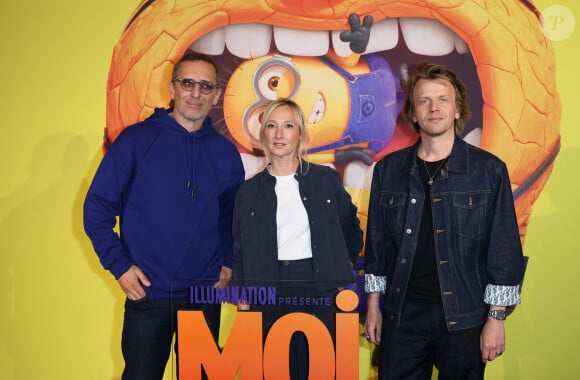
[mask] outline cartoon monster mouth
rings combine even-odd
[[[412,67],[416,63],[431,60],[436,57],[437,61],[451,66],[469,86],[469,102],[473,112],[473,116],[467,127],[463,137],[473,145],[480,146],[482,121],[481,112],[482,106],[481,91],[474,63],[467,44],[454,32],[436,20],[416,18],[391,18],[375,22],[371,29],[369,42],[364,54],[378,53],[394,68]],[[348,42],[341,41],[339,36],[344,30],[325,31],[315,30],[300,30],[255,23],[222,26],[204,35],[190,45],[189,49],[215,56],[224,72],[229,73],[233,72],[238,64],[248,59],[256,59],[275,52],[290,56],[324,56],[331,50],[338,56],[347,59],[353,55]],[[318,93],[316,103],[307,112],[309,123],[314,124],[323,117],[326,106],[323,93]],[[416,137],[409,132],[399,130],[386,153],[402,146],[408,145]],[[224,134],[228,134],[227,128],[219,117],[216,127]],[[229,77],[221,78],[227,83]],[[408,127],[399,124],[399,129]]]
[[[436,57],[439,62],[450,64],[468,85],[473,116],[466,129],[465,136],[466,140],[475,145],[480,145],[482,120],[481,113],[482,104],[481,91],[474,64],[469,53],[468,45],[454,32],[436,20],[423,18],[389,18],[375,22],[371,29],[369,42],[363,54],[380,53],[394,69]],[[223,73],[232,73],[239,63],[247,59],[255,59],[273,52],[294,56],[323,56],[331,49],[337,56],[346,58],[354,55],[347,42],[341,41],[339,35],[345,30],[305,30],[293,29],[259,23],[244,23],[222,26],[203,35],[191,43],[189,49],[217,57]],[[319,94],[315,103],[310,111],[309,118],[313,122],[322,118],[326,107],[323,94]],[[416,137],[408,132],[398,133],[406,141],[393,141],[390,151],[405,145]],[[229,133],[221,116],[215,110],[212,115],[219,131],[225,134]],[[229,76],[222,76],[222,81],[227,83]],[[140,11],[144,10],[148,4],[144,4]]]
[[[165,90],[171,74],[170,69],[188,47],[216,57],[222,71],[223,83],[242,62],[275,52],[292,56],[317,56],[331,51],[341,58],[351,54],[348,44],[339,40],[339,32],[348,29],[348,14],[372,15],[375,20],[365,53],[380,54],[395,71],[405,63],[411,72],[414,65],[422,61],[435,61],[451,67],[466,84],[469,92],[468,99],[473,115],[463,136],[469,142],[495,154],[507,163],[516,200],[516,209],[522,239],[525,234],[532,207],[547,181],[560,145],[560,101],[556,90],[555,61],[551,45],[539,28],[538,13],[529,1],[500,0],[496,2],[432,0],[369,0],[354,2],[346,0],[295,2],[253,0],[228,2],[143,0],[114,50],[107,88],[107,124],[105,134],[105,147],[115,139],[123,128],[147,117],[155,107],[167,105],[171,102]],[[397,140],[403,145],[414,139],[409,130],[398,126],[388,149],[395,149]],[[212,118],[222,132],[227,132],[222,110],[219,106],[212,111]],[[332,111],[326,107],[323,114],[328,115]]]

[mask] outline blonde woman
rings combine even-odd
[[[239,308],[263,311],[264,334],[278,317],[290,312],[299,311],[314,314],[323,321],[334,337],[334,298],[339,288],[355,281],[352,267],[363,245],[362,235],[357,214],[357,210],[343,186],[338,173],[331,168],[310,163],[300,158],[307,145],[308,138],[303,111],[293,100],[283,98],[271,102],[264,111],[260,131],[260,141],[269,164],[264,170],[242,184],[236,196],[233,221],[234,251],[234,280],[242,282],[274,283],[277,287],[278,297],[296,298],[297,302],[279,302],[275,305],[246,304]],[[291,379],[308,379],[308,347],[303,335],[296,332],[291,343],[290,360]]]

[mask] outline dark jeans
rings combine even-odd
[[[123,380],[161,380],[171,352],[171,342],[177,326],[177,310],[186,309],[198,310],[203,309],[206,321],[217,343],[218,338],[221,308],[221,304],[200,306],[190,304],[188,298],[160,299],[145,298],[137,301],[126,300],[123,330],[122,335],[122,351],[125,362],[125,366],[122,377]]]
[[[480,335],[482,327],[449,332],[447,329],[442,305],[434,305],[406,302],[403,308],[400,326],[396,329],[390,320],[383,320],[380,350],[379,373],[379,380],[416,380],[431,380],[433,365],[439,370],[439,380],[483,380],[485,365],[482,361],[480,347]]]

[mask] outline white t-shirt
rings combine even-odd
[[[294,178],[294,174],[285,176],[275,176],[276,179],[275,192],[277,196],[277,212],[276,216],[277,226],[278,260],[295,260],[308,258],[312,257],[310,232],[308,216],[305,208],[300,198],[298,181]]]

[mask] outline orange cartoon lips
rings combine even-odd
[[[431,60],[446,64],[455,70],[468,86],[470,104],[474,115],[463,137],[470,142],[494,153],[508,163],[522,240],[525,235],[533,204],[541,192],[551,172],[560,144],[560,101],[556,91],[555,62],[551,45],[541,32],[537,12],[530,1],[509,0],[490,2],[459,0],[385,0],[352,2],[343,0],[298,2],[240,0],[227,2],[144,0],[135,12],[114,50],[107,87],[107,123],[105,133],[105,146],[114,140],[124,127],[141,120],[150,114],[154,107],[169,105],[170,98],[166,90],[172,64],[189,48],[214,56],[221,69],[222,83],[226,84],[237,67],[245,61],[272,54],[313,57],[331,54],[347,59],[353,54],[347,43],[340,40],[339,33],[349,29],[348,16],[353,13],[363,16],[371,15],[375,21],[363,56],[369,54],[381,55],[394,69],[406,65],[411,69],[420,61]],[[390,142],[381,154],[409,144],[414,138],[404,126],[398,125]],[[228,135],[222,108],[216,107],[211,115],[218,129]]]

